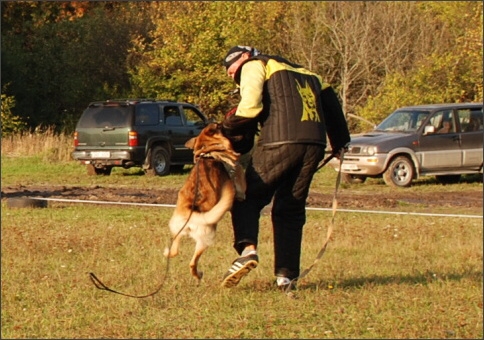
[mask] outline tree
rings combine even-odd
[[[316,72],[322,74],[328,82],[334,85],[341,99],[345,113],[355,114],[359,106],[363,106],[369,97],[378,93],[381,82],[387,75],[412,68],[415,62],[421,59],[424,55],[441,50],[443,32],[437,24],[429,31],[430,15],[424,16],[415,2],[359,2],[334,1],[332,2],[311,2],[294,4],[291,8],[291,13],[286,22],[292,36],[288,45],[294,55],[302,57],[303,62]]]
[[[227,50],[236,44],[253,46],[268,54],[279,54],[318,73],[337,90],[346,113],[373,120],[377,120],[402,103],[413,104],[435,100],[482,100],[482,3],[470,1],[368,2],[364,1],[280,2],[179,1],[173,2],[79,2],[75,1],[1,2],[2,10],[2,81],[11,85],[1,93],[15,99],[16,105],[10,110],[33,128],[39,125],[56,125],[58,130],[70,130],[89,101],[127,97],[153,97],[188,101],[198,104],[207,114],[219,117],[238,102],[228,94],[236,87],[221,64]],[[360,128],[358,122],[349,121],[352,132]]]
[[[227,76],[221,62],[227,50],[234,45],[238,44],[255,46],[262,49],[268,47],[276,31],[270,26],[278,22],[282,4],[265,3],[200,2],[152,3],[152,19],[156,27],[152,32],[149,40],[138,39],[130,55],[130,73],[133,79],[133,96],[152,97],[192,102],[200,106],[207,114],[217,116],[227,111],[232,103],[228,95],[235,87],[232,80]]]
[[[24,131],[26,128],[26,124],[20,117],[16,116],[12,113],[12,110],[15,106],[15,98],[11,96],[7,96],[5,93],[5,88],[9,85],[7,84],[2,86],[1,103],[1,133],[2,137],[8,136],[12,134],[18,133]]]
[[[383,85],[379,92],[369,98],[359,111],[360,115],[373,121],[378,122],[395,109],[402,106],[434,103],[459,102],[466,102],[471,101],[482,102],[483,98],[482,81],[483,77],[482,64],[483,57],[482,34],[482,3],[473,2],[451,3],[442,2],[429,7],[425,6],[422,10],[437,18],[448,27],[447,34],[448,42],[445,46],[445,50],[427,55],[416,62],[414,67],[389,74],[384,78]]]
[[[126,70],[126,59],[132,36],[142,36],[150,27],[142,14],[147,5],[143,3],[136,5],[132,3],[106,2],[87,2],[83,3],[69,2],[2,2],[2,79],[11,84],[8,94],[14,96],[17,102],[14,113],[26,121],[31,128],[41,125],[54,126],[58,131],[63,129],[72,130],[77,119],[90,101],[124,96],[129,92],[130,80]]]

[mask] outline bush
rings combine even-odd
[[[15,105],[15,98],[2,93],[1,96],[1,118],[2,132],[2,136],[6,136],[26,130],[27,125],[20,117],[13,115],[11,110]]]

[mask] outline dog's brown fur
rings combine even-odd
[[[188,235],[196,241],[195,251],[190,263],[191,274],[200,281],[203,273],[197,270],[199,260],[203,252],[214,242],[216,226],[226,212],[231,208],[237,188],[238,197],[242,196],[245,191],[245,182],[243,170],[237,162],[240,155],[233,150],[230,142],[221,132],[220,126],[215,123],[211,123],[201,131],[198,136],[189,140],[185,145],[194,150],[194,166],[182,188],[179,192],[176,207],[169,224],[173,239],[170,249],[165,249],[165,256],[173,257],[178,254],[179,243],[182,236]],[[236,175],[230,176],[228,168]]]

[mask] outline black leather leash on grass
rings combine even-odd
[[[159,292],[163,286],[167,277],[168,277],[169,269],[170,257],[167,257],[167,263],[164,278],[157,288],[149,294],[143,295],[134,295],[121,292],[108,287],[93,273],[91,271],[89,274],[90,279],[96,288],[110,292],[128,297],[136,298],[140,299],[149,297],[153,296]],[[196,198],[198,193],[199,181],[199,177],[198,164],[199,159],[197,159],[195,163],[195,167],[197,170],[196,175],[197,173],[196,180],[195,191],[191,209],[187,220],[183,226],[179,231],[176,236],[172,238],[169,249],[173,246],[173,240],[183,231],[191,217],[193,210],[194,212]]]
[[[288,284],[284,291],[289,297],[293,298],[295,297],[291,291],[296,280],[301,279],[308,275],[309,273],[320,259],[321,259],[325,252],[334,228],[334,221],[337,209],[337,193],[340,185],[341,177],[341,169],[343,161],[344,155],[344,148],[340,149],[339,157],[340,163],[335,185],[332,204],[332,215],[331,222],[328,228],[326,238],[323,244],[321,249],[312,264],[306,269],[297,277],[291,280],[290,284]],[[326,165],[331,159],[335,157],[335,153],[332,153],[319,164],[316,170],[317,171]]]

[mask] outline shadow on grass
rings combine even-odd
[[[404,285],[425,285],[441,281],[460,281],[464,279],[473,281],[477,283],[482,283],[483,278],[483,274],[482,270],[467,270],[460,273],[435,273],[429,272],[413,275],[394,275],[386,276],[374,275],[366,277],[360,277],[347,279],[339,282],[323,281],[301,285],[298,289],[305,290],[319,290],[323,289],[328,290],[338,288],[342,289],[353,288],[359,288],[371,286],[378,286],[399,284]]]
[[[131,169],[128,171],[124,171],[120,173],[118,171],[117,176],[130,177],[143,176],[147,176],[144,170],[140,168],[134,169],[136,170]],[[170,174],[176,174],[178,175],[185,174],[189,173],[192,167],[193,166],[172,165],[170,170]]]
[[[115,176],[132,177],[144,176],[146,175],[144,171],[145,170],[139,169],[136,170],[124,171],[120,173],[118,172],[114,174]]]
[[[158,198],[153,196],[148,196],[145,190],[141,190],[136,188],[132,189],[129,188],[123,189],[121,193],[116,191],[116,189],[109,188],[98,185],[87,187],[78,186],[76,187],[67,187],[61,186],[48,190],[41,187],[36,190],[35,188],[31,189],[26,189],[20,186],[12,188],[8,190],[2,190],[1,195],[2,199],[30,197],[39,199],[46,198],[56,198],[72,200],[77,199],[92,200],[93,198],[100,201],[111,200],[123,201],[129,203],[139,202],[148,203],[156,203]],[[165,203],[169,203],[173,204],[176,200],[178,189],[174,188],[170,188],[163,191],[164,196],[161,200]],[[106,196],[110,194],[112,196]]]
[[[457,184],[461,184],[465,183],[467,184],[478,183],[482,183],[483,181],[483,175],[481,174],[469,174],[467,175],[461,175],[460,180],[456,183],[442,183],[437,180],[436,177],[432,176],[425,176],[420,179],[416,181],[412,182],[412,186],[438,185],[443,186],[447,186]]]
[[[447,183],[445,184],[438,181],[435,176],[423,176],[416,180],[412,181],[411,187],[415,188],[419,188],[434,187],[437,189],[440,187],[444,187],[452,189],[452,186],[457,186],[463,184],[479,184],[483,183],[483,174],[471,174],[467,175],[462,175],[457,183]],[[382,178],[369,178],[363,183],[359,183],[349,184],[343,181],[341,184],[341,188],[348,189],[371,186],[375,186],[376,187],[380,186],[387,187],[386,183],[384,182]]]
[[[41,197],[48,198],[54,196],[61,196],[65,194],[66,190],[64,189],[60,189],[56,190],[47,191],[33,190],[22,190],[7,192],[3,192],[2,190],[1,195],[2,199],[5,198],[31,197]]]
[[[482,270],[472,270],[470,269],[460,273],[435,273],[429,272],[413,275],[393,275],[387,276],[375,275],[364,277],[349,278],[341,281],[335,281],[325,280],[313,281],[309,278],[307,283],[297,284],[297,290],[302,291],[332,290],[337,289],[346,289],[370,287],[375,286],[396,285],[406,285],[410,286],[421,285],[426,285],[437,282],[469,280],[476,282],[477,284],[481,284],[483,280],[483,274]],[[256,291],[260,292],[273,291],[276,289],[275,281],[267,282],[269,281],[260,279],[254,281],[242,289],[248,291]]]

